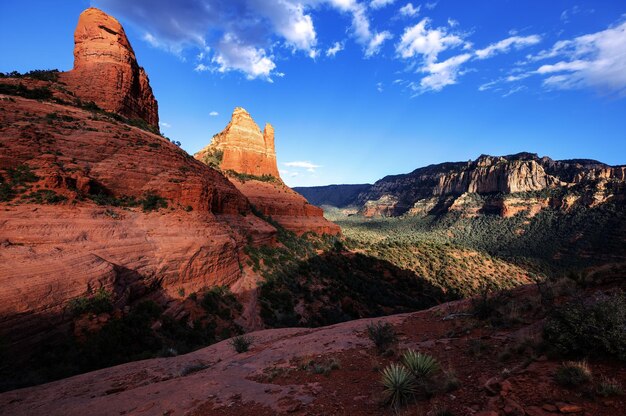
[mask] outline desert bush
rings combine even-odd
[[[562,364],[557,370],[555,374],[555,380],[561,385],[567,387],[575,387],[590,382],[592,379],[592,373],[586,361],[577,361],[579,362],[569,361]]]
[[[48,100],[52,98],[53,94],[49,87],[38,87],[31,89],[27,87],[20,83],[19,85],[0,84],[0,94],[19,96],[30,99],[43,100]]]
[[[623,293],[608,295],[599,295],[586,299],[575,299],[553,310],[547,318],[543,331],[543,338],[547,347],[561,354],[568,356],[601,356],[610,355],[622,360],[626,360],[626,298]]]
[[[392,325],[388,323],[377,322],[377,323],[368,324],[367,329],[368,337],[373,341],[379,352],[384,352],[397,341],[397,335]]]
[[[98,314],[112,311],[113,307],[112,300],[112,293],[107,291],[103,288],[100,288],[93,294],[89,296],[81,296],[70,300],[68,306],[73,315],[81,315],[85,313],[93,313]]]
[[[477,318],[481,320],[492,319],[500,317],[502,315],[499,309],[504,303],[504,299],[501,292],[493,293],[486,287],[484,287],[480,290],[480,294],[471,300],[472,305],[471,312]]]
[[[166,199],[152,192],[149,192],[144,195],[144,199],[141,200],[141,205],[144,212],[150,212],[155,210],[157,211],[162,208],[167,208],[168,204]]]
[[[322,374],[328,376],[332,371],[340,368],[341,366],[340,361],[334,358],[324,361],[320,363],[312,362],[314,363],[309,363],[308,369],[316,374]]]
[[[438,361],[433,357],[427,354],[424,354],[411,349],[409,349],[402,354],[402,361],[405,366],[418,380],[430,378],[434,373],[438,371],[440,367]]]
[[[238,354],[239,353],[247,352],[254,341],[253,337],[248,336],[244,335],[240,335],[235,337],[231,339],[230,344]]]
[[[605,376],[603,376],[596,389],[597,394],[605,397],[623,395],[624,393],[623,389],[620,383],[616,379],[612,379]]]
[[[22,198],[32,203],[41,204],[55,204],[66,201],[67,197],[60,195],[53,191],[48,189],[41,189],[31,193],[27,195],[22,196]]]
[[[400,406],[408,402],[415,394],[417,385],[414,377],[408,369],[401,365],[395,364],[391,364],[382,371],[381,383],[384,387],[383,395],[385,403],[389,404],[396,409]]]

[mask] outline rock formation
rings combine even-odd
[[[229,285],[242,277],[243,249],[248,244],[272,244],[276,229],[252,214],[249,202],[223,175],[195,160],[178,147],[161,136],[102,117],[94,118],[91,112],[54,103],[14,97],[0,102],[0,284],[0,336],[11,345],[36,343],[51,328],[60,328],[69,318],[64,312],[70,299],[101,287],[113,292],[122,304],[158,291],[167,309],[181,290],[189,293],[215,285]],[[24,182],[16,172],[32,172],[30,180]],[[158,203],[163,208],[149,212]]]
[[[158,106],[149,83],[148,77],[144,69],[138,65],[134,52],[123,28],[117,20],[96,8],[90,8],[81,13],[75,32],[74,67],[71,71],[60,74],[60,78],[75,95],[85,102],[93,101],[102,109],[117,113],[130,119],[141,119],[158,129]]]
[[[231,181],[263,215],[270,217],[289,230],[299,234],[311,231],[320,234],[337,234],[341,229],[335,224],[326,220],[321,209],[308,203],[306,199],[285,185],[280,178],[277,167],[273,127],[268,123],[262,132],[246,110],[238,107],[234,111],[230,122],[222,132],[214,136],[210,144],[193,156],[197,159],[222,170],[229,176]]]
[[[624,198],[626,167],[622,166],[612,167],[593,160],[572,160],[556,161],[547,157],[539,158],[536,154],[520,153],[519,154],[499,157],[484,155],[473,161],[438,164],[420,168],[408,174],[388,176],[367,187],[361,188],[361,192],[348,200],[342,200],[343,206],[357,206],[365,216],[381,215],[390,216],[406,214],[417,215],[455,211],[471,216],[483,213],[496,213],[503,216],[511,216],[521,212],[532,215],[547,207],[569,208],[576,203],[591,207],[613,198]],[[304,194],[312,197],[313,203],[319,203],[317,198],[322,194],[327,200],[330,188],[318,187],[311,190],[300,188]],[[333,192],[344,193],[343,187],[332,185]],[[345,188],[348,193],[353,188]]]
[[[217,157],[220,162],[219,167],[224,171],[232,170],[239,173],[258,176],[269,175],[279,178],[274,143],[274,128],[268,123],[262,132],[246,110],[239,107],[234,110],[230,122],[223,131],[214,136],[210,144],[195,155],[196,159],[207,162],[207,157]]]

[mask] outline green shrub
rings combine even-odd
[[[73,315],[80,315],[86,313],[93,313],[98,314],[112,311],[113,307],[112,300],[112,293],[107,291],[103,288],[99,288],[95,293],[90,296],[82,296],[70,300],[68,306]]]
[[[438,361],[433,357],[429,355],[409,349],[402,354],[402,362],[411,373],[418,379],[428,379],[438,371],[440,367]]]
[[[567,356],[613,356],[621,360],[626,360],[626,301],[624,294],[620,293],[608,296],[604,295],[595,296],[589,299],[575,299],[560,307],[553,310],[546,320],[543,331],[543,338],[548,348]]]
[[[209,166],[216,169],[219,169],[222,161],[223,159],[223,150],[216,149],[214,150],[206,153],[203,158],[202,161]]]
[[[381,383],[384,387],[383,395],[385,403],[389,404],[396,409],[400,406],[407,403],[410,399],[414,397],[416,390],[416,384],[414,376],[404,366],[396,364],[391,364],[382,371]]]
[[[68,199],[65,196],[56,194],[53,190],[43,189],[42,190],[38,190],[22,197],[26,200],[32,203],[43,204],[55,204],[66,201]]]
[[[255,175],[244,173],[237,172],[233,170],[228,170],[225,172],[227,176],[235,178],[242,182],[245,182],[249,180],[255,180],[265,182],[281,183],[280,179],[272,175],[267,174],[259,175]]]
[[[230,340],[231,345],[237,353],[247,352],[254,341],[253,337],[248,336],[244,335],[240,335],[235,337]]]
[[[397,341],[397,335],[392,325],[388,323],[378,322],[374,324],[368,324],[367,329],[368,337],[373,341],[379,352],[384,352]]]
[[[483,320],[494,318],[501,316],[499,309],[503,304],[503,296],[499,293],[493,294],[486,288],[482,288],[479,295],[471,299],[472,307],[471,313],[478,319]]]
[[[32,70],[26,73],[22,74],[17,71],[13,71],[9,73],[0,73],[0,78],[8,77],[13,78],[30,78],[45,81],[49,81],[54,82],[58,80],[59,70],[57,69],[53,69],[49,70]]]
[[[39,180],[39,177],[34,174],[31,169],[28,165],[20,165],[14,168],[7,169],[11,184],[15,186],[21,186],[27,183],[35,182]]]
[[[167,208],[168,204],[166,199],[154,193],[150,192],[145,194],[144,198],[141,202],[142,208],[144,212],[150,212],[155,210],[157,211],[162,208]]]
[[[39,87],[31,89],[28,88],[22,84],[14,85],[4,84],[0,83],[0,94],[19,96],[30,99],[43,100],[48,100],[52,98],[53,94],[49,87]]]
[[[586,361],[582,361],[576,362],[570,361],[562,364],[557,370],[555,374],[555,380],[561,385],[567,387],[575,387],[590,382],[592,379],[592,373]]]

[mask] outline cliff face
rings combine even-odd
[[[190,293],[215,285],[228,285],[242,278],[243,248],[248,244],[265,244],[274,242],[275,229],[252,214],[249,202],[222,174],[193,159],[178,147],[160,136],[116,122],[106,116],[69,106],[12,96],[12,100],[0,100],[0,289],[0,335],[11,345],[32,344],[48,335],[48,330],[61,328],[71,318],[64,312],[70,299],[102,287],[114,294],[114,298],[123,305],[149,295],[155,297],[166,309],[180,302],[180,290]]]
[[[135,54],[123,28],[117,20],[96,8],[90,8],[81,13],[75,32],[74,69],[68,72],[60,74],[60,78],[75,95],[85,102],[93,101],[102,109],[117,113],[131,119],[141,119],[158,129],[158,105],[150,86],[148,77],[144,69],[138,65]]]
[[[612,167],[593,160],[576,160],[558,161],[528,153],[499,157],[484,155],[473,161],[438,164],[420,168],[408,174],[389,176],[364,189],[350,200],[342,201],[344,206],[353,205],[359,207],[365,216],[377,215],[390,216],[406,214],[419,215],[452,211],[460,211],[467,215],[476,215],[482,213],[496,213],[506,217],[522,212],[532,215],[549,206],[567,209],[575,204],[592,206],[613,198],[623,198],[623,189],[626,173],[626,166]],[[478,198],[470,198],[470,194],[485,197],[488,201]],[[340,186],[334,192],[344,192]],[[319,202],[314,198],[313,203]]]
[[[224,130],[215,136],[210,144],[195,155],[196,159],[205,161],[208,156],[219,155],[220,162],[219,167],[225,171],[232,170],[238,173],[258,176],[269,175],[279,178],[274,143],[274,128],[268,123],[262,133],[246,109],[237,107],[234,111],[231,120]]]
[[[242,108],[235,108],[231,120],[225,129],[214,137],[209,145],[194,155],[196,159],[225,171],[231,181],[263,215],[270,217],[287,229],[301,235],[308,231],[320,234],[337,234],[341,229],[335,224],[326,220],[321,209],[308,203],[305,198],[285,185],[280,178],[277,166],[274,142],[274,128],[268,123],[262,133],[247,111]],[[244,177],[252,174],[252,178]]]

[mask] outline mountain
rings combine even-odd
[[[148,77],[144,69],[138,65],[135,54],[123,28],[117,20],[96,8],[89,8],[80,14],[74,37],[74,70],[60,74],[60,81],[79,98],[85,102],[94,102],[102,109],[120,114],[130,119],[141,119],[157,129],[159,125],[158,112],[158,105],[150,86]]]
[[[340,233],[339,227],[323,218],[323,210],[311,204],[301,195],[285,185],[280,178],[277,166],[274,142],[274,129],[268,122],[262,132],[245,109],[239,107],[234,109],[231,119],[223,131],[213,136],[212,142],[193,156],[197,159],[224,172],[235,186],[244,194],[261,214],[272,219],[285,228],[298,234],[309,232],[334,235]]]
[[[309,201],[318,206],[328,205],[336,207],[344,207],[348,206],[356,200],[360,193],[368,191],[372,186],[371,184],[356,184],[352,185],[332,185],[324,186],[302,187],[294,187],[293,189],[304,196]]]
[[[274,142],[274,129],[268,122],[262,132],[249,114],[245,109],[238,107],[234,109],[230,122],[223,131],[215,135],[210,144],[195,154],[195,158],[211,165],[211,160],[219,159],[218,167],[225,171],[232,170],[238,173],[257,176],[269,175],[279,179]]]
[[[370,186],[357,187],[360,191],[357,195],[352,185],[332,185],[328,187],[300,188],[315,204],[323,204],[331,198],[340,203],[340,207],[355,206],[366,216],[383,215],[387,216],[439,214],[450,211],[460,211],[468,215],[483,213],[494,213],[503,216],[512,216],[521,211],[531,215],[547,207],[557,207],[567,209],[574,205],[593,206],[612,199],[623,200],[626,177],[626,166],[611,166],[592,160],[573,160],[557,161],[530,153],[520,153],[507,156],[493,156],[483,155],[474,161],[445,163],[419,168],[408,174],[387,176]],[[329,195],[350,194],[351,198],[329,197]]]
[[[36,70],[24,76],[0,77],[0,300],[0,344],[13,354],[11,363],[18,367],[38,348],[48,352],[61,344],[72,327],[81,338],[85,335],[80,328],[100,328],[108,322],[118,323],[139,304],[148,301],[172,319],[176,329],[186,331],[178,322],[192,316],[197,319],[196,330],[209,328],[188,295],[217,286],[228,286],[241,281],[247,273],[244,267],[247,247],[277,244],[275,227],[254,214],[249,200],[224,175],[200,162],[156,132],[156,107],[147,78],[137,65],[123,30],[116,20],[96,9],[88,9],[80,17],[76,33],[76,67],[68,73]],[[98,315],[80,313],[96,303]],[[226,329],[235,328],[234,320],[240,311],[225,323]],[[138,120],[125,117],[145,117]]]

